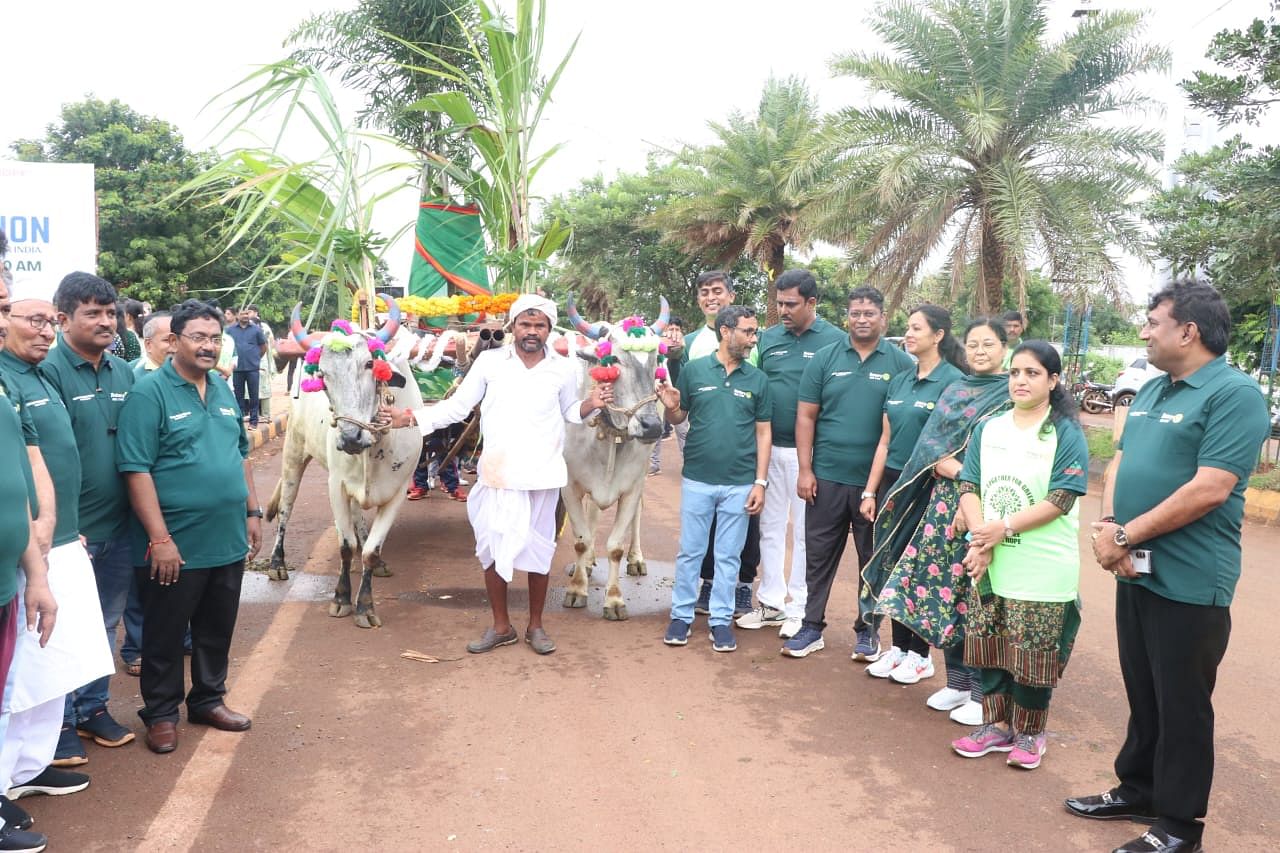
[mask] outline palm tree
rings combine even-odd
[[[767,323],[777,322],[774,279],[783,272],[786,247],[807,250],[811,243],[806,211],[822,173],[811,168],[803,178],[795,174],[798,154],[811,146],[819,121],[816,103],[800,79],[769,79],[766,84],[755,116],[732,112],[726,124],[710,123],[719,143],[700,149],[687,149],[676,158],[687,168],[671,171],[672,188],[678,193],[669,205],[652,216],[652,222],[664,231],[667,239],[724,267],[744,254],[756,261],[768,276]]]
[[[1149,98],[1125,86],[1136,75],[1165,66],[1168,53],[1138,40],[1143,16],[1125,11],[1097,13],[1057,40],[1049,40],[1044,0],[894,0],[878,5],[870,23],[894,55],[853,53],[832,60],[833,72],[859,78],[872,94],[873,107],[843,109],[827,122],[797,179],[822,169],[833,173],[815,211],[817,235],[857,250],[870,267],[872,282],[884,288],[895,305],[927,260],[945,249],[954,284],[961,285],[967,264],[978,264],[978,309],[990,312],[1002,307],[1004,280],[1013,278],[1020,306],[1025,304],[1025,271],[1032,258],[1046,260],[1059,287],[1096,289],[1115,297],[1121,292],[1114,247],[1145,257],[1144,234],[1133,204],[1136,196],[1157,187],[1153,165],[1163,149],[1160,133],[1122,124],[1122,114],[1150,107]]]

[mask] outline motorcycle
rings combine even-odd
[[[1082,409],[1090,414],[1100,414],[1113,411],[1115,407],[1115,402],[1113,398],[1114,386],[1095,382],[1088,378],[1088,373],[1084,372],[1081,376],[1081,381],[1075,384],[1080,387],[1077,398]],[[1073,393],[1077,387],[1073,386]]]

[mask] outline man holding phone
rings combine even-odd
[[[1093,548],[1100,565],[1117,576],[1116,611],[1118,651],[1130,709],[1126,740],[1114,764],[1120,785],[1100,795],[1067,799],[1065,808],[1078,816],[1100,819],[1128,818],[1155,823],[1148,832],[1116,849],[1117,853],[1187,853],[1200,850],[1214,762],[1212,691],[1230,633],[1229,608],[1241,570],[1241,529],[1245,487],[1269,428],[1267,409],[1256,382],[1227,364],[1224,355],[1230,330],[1229,310],[1218,291],[1206,284],[1190,283],[1168,287],[1153,296],[1141,336],[1147,343],[1149,362],[1167,372],[1143,385],[1130,407],[1118,452],[1108,467],[1101,520],[1094,524]]]

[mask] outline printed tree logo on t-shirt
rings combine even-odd
[[[997,475],[987,484],[983,500],[988,520],[1007,518],[1034,503],[1030,490],[1022,481],[1011,475]],[[1017,544],[1020,540],[1020,536],[1015,534],[1005,540],[1006,544]]]

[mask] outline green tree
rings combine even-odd
[[[226,221],[221,212],[168,202],[167,196],[208,164],[210,157],[190,152],[175,127],[157,118],[143,115],[117,100],[105,101],[93,98],[63,106],[59,120],[49,125],[44,138],[16,141],[11,147],[19,159],[29,161],[94,163],[98,209],[99,237],[98,273],[115,284],[123,294],[163,307],[191,294],[210,295],[229,292],[250,271],[264,260],[264,252],[255,248],[220,257],[218,240]]]
[[[1273,0],[1269,5],[1272,13],[1267,20],[1255,19],[1245,30],[1223,30],[1216,34],[1207,52],[1207,58],[1236,73],[1230,75],[1199,71],[1182,84],[1193,106],[1210,112],[1225,124],[1241,121],[1256,123],[1269,106],[1280,101],[1280,25],[1274,17],[1280,3]]]
[[[957,283],[971,264],[979,269],[978,309],[993,312],[1005,306],[1004,283],[1011,278],[1019,306],[1024,304],[1026,273],[1035,258],[1047,258],[1054,281],[1076,289],[1098,289],[1119,297],[1119,268],[1109,252],[1116,246],[1141,257],[1145,250],[1142,230],[1128,200],[1137,193],[1157,187],[1153,170],[1163,148],[1160,133],[1120,124],[1115,117],[1150,106],[1148,98],[1127,86],[1136,75],[1164,67],[1167,52],[1137,40],[1143,18],[1133,12],[1099,12],[1059,39],[1049,39],[1045,0],[926,0],[920,3],[881,2],[870,24],[893,54],[850,53],[831,62],[834,73],[859,79],[872,93],[874,106],[845,108],[830,119],[808,160],[815,171],[834,167],[834,175],[817,205],[817,236],[857,249],[892,302],[899,302],[926,261],[944,250]]]
[[[413,68],[421,59],[420,50],[428,50],[448,60],[462,76],[477,84],[481,79],[477,59],[469,49],[467,31],[479,22],[475,0],[361,0],[355,9],[322,13],[306,20],[294,30],[286,43],[295,47],[293,59],[327,72],[338,72],[342,83],[365,93],[365,106],[356,119],[361,126],[378,128],[418,153],[425,162],[428,152],[468,164],[471,150],[461,139],[444,135],[442,116],[408,108],[426,96],[443,91],[462,91],[454,81]],[[439,171],[423,168],[422,194],[443,198],[449,195],[446,187],[431,183],[431,177],[443,177]]]
[[[637,313],[652,317],[661,295],[668,299],[673,314],[695,325],[701,317],[694,288],[697,276],[714,264],[663,239],[661,231],[649,221],[654,213],[670,203],[673,196],[669,172],[680,167],[651,162],[645,173],[621,173],[607,183],[601,175],[583,181],[578,188],[550,199],[543,212],[544,222],[564,222],[572,229],[573,239],[560,250],[546,286],[559,301],[572,290],[585,316],[611,318]],[[749,261],[741,257],[730,271],[738,286],[738,302],[759,306],[764,297],[763,278]]]
[[[674,243],[723,267],[744,254],[759,264],[769,278],[766,308],[768,324],[777,322],[773,280],[785,270],[785,249],[807,250],[812,245],[806,212],[821,173],[810,169],[804,177],[795,173],[796,155],[810,145],[818,120],[817,104],[802,81],[795,78],[782,80],[771,78],[766,84],[755,116],[733,112],[724,124],[710,123],[718,142],[705,148],[688,148],[677,159],[688,168],[670,172],[676,194],[672,204],[655,213],[653,220]]]

